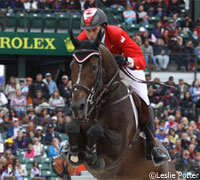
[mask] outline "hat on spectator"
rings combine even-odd
[[[174,77],[173,76],[169,76],[169,80],[174,80]]]
[[[35,112],[35,109],[32,107],[31,106],[28,110],[28,112]]]
[[[171,149],[175,149],[176,148],[175,144],[172,143],[170,147]]]
[[[170,94],[171,92],[172,91],[168,90],[164,93],[166,94]]]
[[[12,122],[19,121],[18,118],[13,117]]]
[[[147,30],[146,29],[145,27],[140,27],[139,30],[139,32],[143,32]]]
[[[50,123],[52,124],[48,124],[48,128],[55,128],[54,124]]]
[[[27,77],[26,80],[28,81],[32,81],[34,80],[30,77]]]
[[[36,130],[42,130],[43,129],[42,126],[38,126],[37,125]]]
[[[174,23],[174,21],[175,20],[171,19],[170,18],[169,23]]]
[[[160,131],[164,131],[164,128],[162,127],[159,128]]]
[[[167,119],[170,120],[175,121],[175,116],[174,115],[170,115],[170,117],[169,115]],[[171,128],[172,128],[172,127],[171,126]]]
[[[51,119],[52,121],[55,120],[57,121],[58,120],[57,116],[53,116]]]
[[[56,112],[64,112],[63,108],[56,108]]]
[[[19,82],[25,82],[25,80],[24,79],[20,79]]]
[[[13,143],[14,145],[14,143],[13,139],[9,138],[6,140],[6,143]]]
[[[164,138],[163,143],[169,143],[169,139],[168,138]]]
[[[184,79],[183,78],[179,78],[179,81],[184,81]]]
[[[68,79],[68,76],[67,75],[63,75],[62,78],[63,79]]]
[[[22,129],[21,131],[22,133],[26,133],[27,132],[26,129]]]
[[[46,72],[45,77],[51,76],[51,73],[47,73]]]

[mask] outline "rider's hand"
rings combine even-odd
[[[123,66],[127,66],[131,68],[135,67],[134,66],[134,62],[132,58],[128,57],[128,58],[121,55],[115,54],[112,55],[115,57],[117,63],[120,67]]]

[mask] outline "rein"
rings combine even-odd
[[[128,68],[123,68],[125,67],[121,68],[120,68],[128,77],[134,81],[138,82],[139,83],[143,83],[153,85],[157,84],[162,86],[166,86],[172,88],[177,88],[173,86],[163,82],[159,83],[154,81],[147,81],[139,79],[131,74],[127,69]]]

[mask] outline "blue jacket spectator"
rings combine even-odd
[[[61,139],[59,133],[55,131],[55,127],[54,124],[49,124],[48,127],[48,129],[46,133],[45,140],[45,144],[50,145],[52,142],[53,138],[56,138],[60,140],[61,142]]]
[[[154,28],[152,33],[154,34],[156,38],[162,38],[163,33],[162,26],[162,22],[160,21],[158,21],[156,27]]]
[[[168,90],[167,90],[164,97],[163,96],[162,102],[163,102],[165,107],[167,107],[171,109],[173,109],[177,108],[178,104],[178,102],[175,96],[172,96],[170,91]]]
[[[16,138],[17,136],[18,131],[22,130],[22,129],[19,125],[18,119],[16,118],[13,119],[13,124],[8,130],[7,137],[10,138]]]
[[[190,93],[192,98],[193,103],[196,103],[200,98],[200,91],[199,80],[195,80],[193,83],[193,85],[189,90]]]
[[[52,79],[51,73],[46,73],[45,75],[45,79],[43,81],[48,87],[50,94],[51,96],[53,94],[54,90],[58,90],[55,80],[54,82]]]
[[[159,142],[163,142],[165,138],[165,132],[163,127],[160,127],[159,129],[159,133],[156,134],[156,137],[161,141]]]
[[[52,140],[52,144],[49,148],[48,155],[48,157],[58,156],[59,155],[58,151],[59,153],[60,144],[59,139],[55,138]]]
[[[18,149],[26,149],[28,144],[28,139],[24,137],[23,138],[22,131],[18,131],[18,134],[16,139],[14,139],[15,147]]]

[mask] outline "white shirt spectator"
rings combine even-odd
[[[0,106],[6,105],[8,102],[8,101],[4,93],[2,92],[0,92]]]

